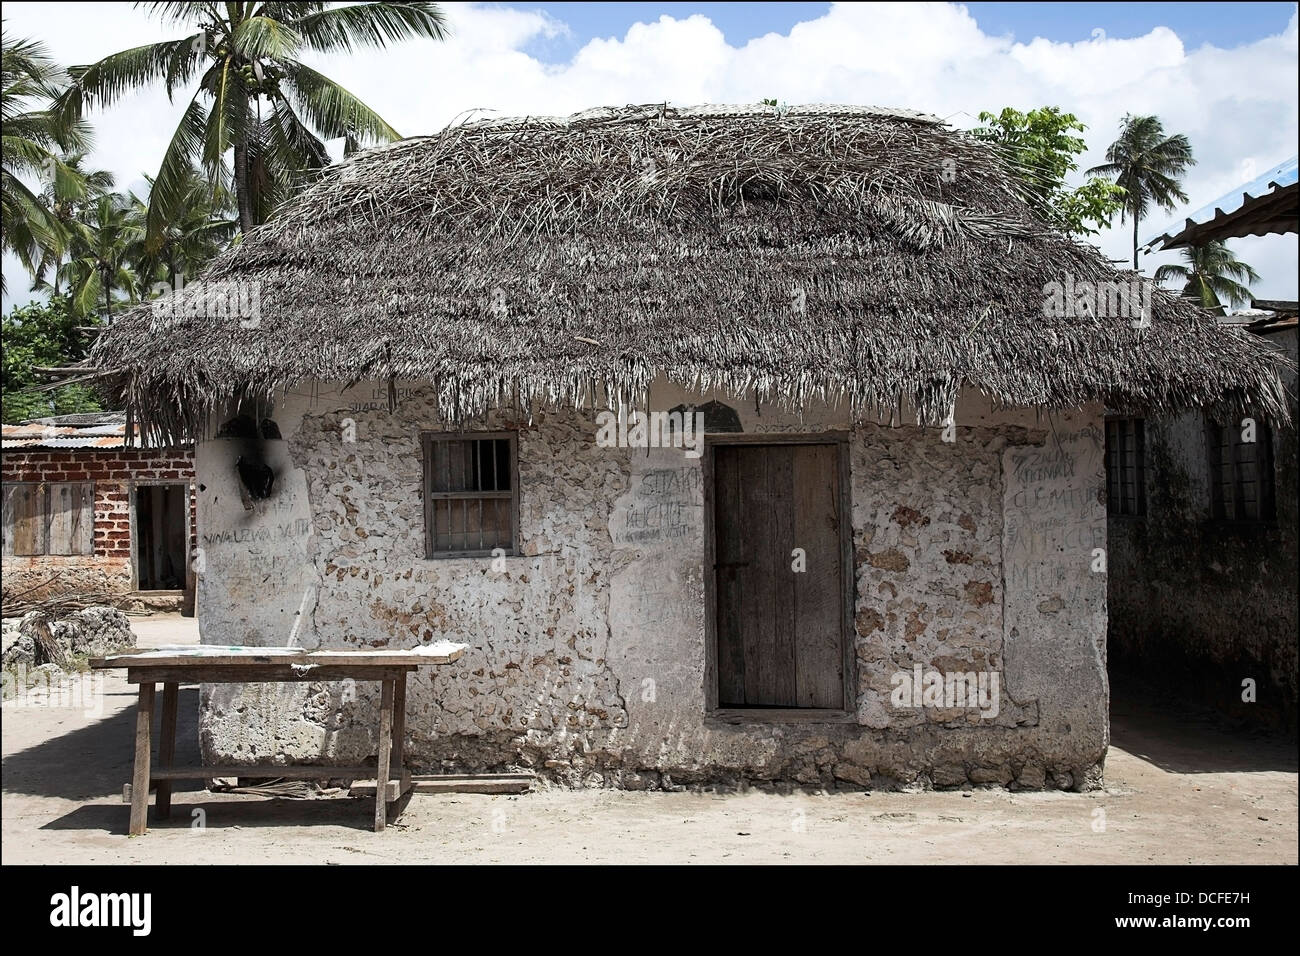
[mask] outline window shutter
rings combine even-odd
[[[5,486],[3,502],[3,553],[19,556],[42,555],[46,553],[47,533],[44,510],[45,486],[34,483],[21,483]]]
[[[91,553],[93,544],[93,511],[94,483],[61,483],[48,486],[49,508],[48,553],[58,555],[86,555]]]

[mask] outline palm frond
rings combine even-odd
[[[351,135],[364,142],[382,142],[400,139],[400,135],[372,109],[336,82],[297,61],[282,61],[285,74],[284,84],[289,89],[295,109],[325,138],[337,138]]]
[[[417,2],[405,3],[375,2],[323,9],[295,17],[292,22],[299,33],[305,46],[318,52],[350,51],[355,47],[383,47],[386,43],[416,38],[426,38],[438,41],[444,41],[451,35],[444,13],[438,4]],[[281,7],[297,7],[299,4],[280,4]]]
[[[184,187],[190,171],[203,155],[205,144],[205,134],[209,126],[208,113],[196,96],[186,108],[169,143],[150,191],[147,222],[147,244],[156,247],[167,222],[174,217],[184,201],[186,193]]]
[[[250,60],[291,57],[296,54],[302,43],[302,38],[292,26],[270,17],[255,16],[238,23],[233,34],[233,47],[241,55]]]
[[[195,52],[193,36],[176,40],[162,41],[133,48],[105,57],[94,64],[75,66],[68,70],[72,81],[68,90],[61,99],[64,109],[79,118],[86,105],[109,106],[126,94],[155,82],[168,83],[169,77],[173,80],[169,88],[174,88],[176,79],[183,68],[176,65],[186,63]]]

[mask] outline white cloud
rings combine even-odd
[[[546,64],[522,51],[533,42],[562,35],[567,28],[538,10],[446,3],[455,36],[448,44],[417,43],[313,61],[409,135],[435,131],[470,109],[489,109],[504,114],[562,114],[593,106],[668,100],[682,106],[703,102],[753,102],[771,95],[791,103],[844,101],[924,110],[969,127],[980,110],[1059,104],[1089,124],[1084,167],[1100,162],[1124,112],[1158,114],[1168,130],[1189,135],[1199,162],[1186,179],[1188,212],[1244,181],[1243,161],[1252,160],[1260,171],[1295,153],[1297,138],[1297,15],[1282,34],[1228,50],[1206,45],[1189,52],[1172,29],[1160,27],[1133,39],[1103,35],[1074,44],[986,35],[963,5],[836,4],[823,16],[734,48],[703,15],[634,24],[622,38],[590,40],[566,64]],[[41,36],[63,62],[76,63],[174,33],[120,3],[72,4],[8,3],[5,12],[9,34]],[[137,94],[95,118],[100,132],[94,159],[130,186],[155,168],[180,109],[157,90]],[[1235,248],[1264,276],[1255,291],[1265,298],[1297,298],[1296,236],[1237,241]],[[1098,243],[1114,259],[1129,257],[1129,229],[1115,226]],[[25,279],[6,262],[11,294],[25,288]],[[1141,228],[1144,236],[1165,223],[1163,212]],[[1151,257],[1151,268],[1172,257]]]

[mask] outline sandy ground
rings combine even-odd
[[[913,793],[649,793],[546,790],[520,796],[414,795],[399,821],[382,834],[370,832],[371,802],[344,798],[302,801],[207,793],[186,782],[173,798],[173,819],[140,838],[125,837],[128,812],[120,794],[130,775],[134,691],[117,671],[103,683],[102,712],[6,702],[3,708],[3,863],[253,863],[532,862],[1119,863],[1297,863],[1297,766],[1294,742],[1221,730],[1208,720],[1168,711],[1135,695],[1116,697],[1106,790],[1090,793],[1011,793],[1001,790]],[[161,616],[133,621],[142,646],[198,640],[194,620]],[[197,762],[197,688],[183,688],[177,761]]]

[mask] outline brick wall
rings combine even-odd
[[[5,482],[95,482],[93,556],[7,556],[3,582],[5,593],[23,591],[53,577],[55,582],[48,588],[39,588],[28,597],[62,591],[103,590],[124,593],[130,590],[131,559],[129,482],[190,481],[191,552],[195,545],[194,463],[192,449],[55,450],[7,450],[0,461],[0,474]]]

